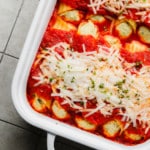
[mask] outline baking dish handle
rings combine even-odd
[[[55,140],[55,138],[56,136],[50,133],[47,133],[47,150],[55,150],[54,144]]]

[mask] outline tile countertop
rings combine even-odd
[[[21,52],[25,39],[31,23],[38,4],[39,0],[0,0],[0,58],[0,150],[11,150],[9,149],[16,150],[46,150],[46,133],[28,124],[19,116],[14,107],[12,102],[11,93],[11,84],[14,72]],[[89,150],[91,149],[78,144],[67,140],[60,137],[57,137],[55,141],[55,150],[80,150],[84,149]]]
[[[38,150],[40,146],[41,141],[45,141],[42,139],[46,139],[46,134],[42,131],[29,125],[19,116],[14,107],[12,102],[11,93],[11,84],[13,76],[19,57],[27,32],[29,28],[37,6],[39,1],[37,0],[0,0],[0,57],[0,150]],[[46,143],[45,146],[46,148]]]

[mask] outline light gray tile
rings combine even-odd
[[[25,130],[12,125],[7,123],[3,122],[0,121],[0,150],[36,150],[37,144],[39,143],[39,139],[40,137]]]
[[[0,63],[1,61],[2,53],[0,53]]]
[[[39,0],[25,0],[24,3],[24,4],[21,11],[18,19],[13,32],[9,42],[8,45],[6,52],[14,56],[19,57],[26,37],[30,26],[34,15],[38,4]]]
[[[17,59],[12,58],[8,56],[4,56],[4,57],[0,65],[0,119],[13,123],[18,125],[25,126],[26,126],[26,124],[21,118],[16,111],[12,102],[11,93],[11,85],[13,76],[17,62]]]
[[[24,128],[40,135],[44,132],[40,130],[34,127],[33,127],[24,121],[17,112],[13,104],[11,94],[11,85],[13,77],[13,76],[16,66],[18,60],[14,58],[8,56],[4,56],[2,62],[0,64],[0,119],[11,123],[22,127]]]
[[[0,0],[0,51],[3,51],[5,47],[9,37],[14,24],[20,8],[22,3],[22,0]]]

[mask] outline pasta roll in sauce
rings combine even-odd
[[[55,115],[57,119],[64,120],[66,120],[70,118],[70,114],[60,105],[59,101],[55,100],[54,101],[52,105],[52,111],[54,115]]]
[[[59,17],[57,17],[55,22],[52,27],[52,29],[62,30],[67,31],[77,30],[76,29],[76,27],[72,24],[66,22]]]
[[[34,98],[31,100],[31,104],[34,109],[39,112],[43,112],[44,113],[45,112],[50,111],[51,107],[51,100],[47,100],[41,97],[36,94],[34,94]]]
[[[70,22],[74,24],[79,24],[82,19],[84,16],[83,12],[78,10],[74,10],[76,9],[68,11],[67,11],[60,14],[59,16],[64,20],[68,22]]]
[[[118,120],[112,120],[110,121],[109,121],[103,125],[103,133],[106,137],[111,138],[117,137],[117,134],[118,136],[121,132],[123,128],[123,124]]]
[[[117,23],[116,23],[115,27],[115,31],[119,38],[124,40],[125,39],[129,38],[132,34],[133,32],[131,25],[127,22],[126,21],[122,21]]]
[[[138,35],[141,41],[144,43],[150,44],[150,29],[148,27],[144,26],[140,26],[138,30]]]
[[[70,6],[64,3],[60,3],[58,9],[57,13],[59,14],[63,13],[67,11],[69,11],[73,9],[75,9]]]
[[[77,116],[75,117],[75,121],[78,127],[85,130],[92,131],[96,130],[96,126],[97,128],[96,124],[92,123],[85,119],[81,117]]]

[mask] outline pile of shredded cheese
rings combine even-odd
[[[150,13],[150,0],[90,0],[90,2],[88,6],[88,7],[92,8],[92,9],[94,13],[94,15],[95,13],[96,15],[100,8],[103,8],[109,11],[114,13],[115,14],[126,14],[130,13],[130,9],[134,9],[139,11],[135,14],[141,18],[142,19],[140,19],[143,23],[147,18],[146,16],[149,11]],[[148,18],[149,20],[150,16],[148,16]],[[137,21],[139,21],[138,19]]]
[[[37,86],[40,84],[51,84],[53,91],[51,96],[58,96],[63,98],[64,100],[63,104],[69,104],[73,108],[81,112],[87,112],[87,116],[91,115],[98,111],[100,111],[104,116],[111,115],[115,108],[121,109],[118,115],[122,115],[122,120],[128,122],[126,128],[132,123],[135,128],[137,125],[137,119],[143,126],[143,128],[146,128],[146,133],[150,128],[150,66],[143,66],[138,72],[135,68],[135,63],[129,63],[124,60],[120,55],[119,50],[115,50],[104,46],[99,46],[99,51],[86,52],[86,47],[84,52],[82,53],[77,52],[70,48],[70,46],[66,43],[61,42],[54,46],[42,51],[38,59],[44,59],[40,66],[41,71],[38,75],[33,77],[37,82],[35,86]],[[97,104],[96,108],[91,109],[87,108],[87,101],[94,100],[92,99],[96,99]],[[57,49],[63,50],[63,56],[58,53]],[[76,102],[82,102],[83,106],[79,106]],[[135,74],[131,73],[131,70],[135,72]],[[122,108],[126,109],[124,112]]]

